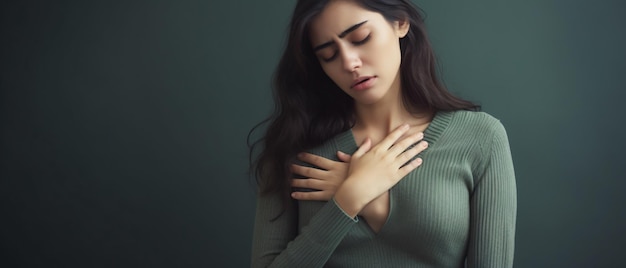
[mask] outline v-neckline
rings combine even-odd
[[[424,156],[436,143],[439,138],[444,132],[452,118],[454,112],[437,111],[432,120],[424,131],[424,140],[428,142],[429,144],[428,148],[421,153],[420,156]],[[362,231],[366,232],[370,237],[375,238],[380,236],[385,233],[389,224],[393,220],[394,212],[394,195],[393,193],[395,186],[388,190],[389,196],[389,212],[384,224],[378,232],[375,232],[371,226],[365,221],[359,221]],[[345,153],[353,154],[358,148],[352,129],[349,129],[338,135],[335,140],[337,149]]]
[[[365,223],[359,225],[363,227],[370,237],[377,237],[381,235],[388,228],[386,228],[389,224],[390,220],[393,215],[393,186],[392,188],[388,190],[389,200],[389,211],[387,217],[378,232],[375,232],[374,230],[366,220],[361,221],[359,221]],[[361,219],[365,218],[361,216],[357,216]]]
[[[423,132],[424,134],[424,140],[429,143],[429,147],[425,151],[425,152],[434,145],[444,131],[447,126],[452,118],[453,112],[437,111],[434,116],[432,120]],[[346,152],[352,154],[358,147],[352,129],[348,129],[343,133],[338,136],[338,149],[343,149],[339,146],[347,147],[351,149],[354,148],[354,151]]]

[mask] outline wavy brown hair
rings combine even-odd
[[[279,193],[283,196],[286,205],[290,204],[289,200],[291,173],[289,166],[295,159],[296,154],[319,145],[340,133],[349,130],[354,124],[354,103],[352,98],[341,90],[323,71],[311,47],[309,28],[311,22],[324,8],[330,0],[298,0],[290,21],[287,44],[274,75],[273,84],[273,93],[275,108],[272,115],[252,129],[248,137],[250,152],[251,168],[259,186],[260,194]],[[408,20],[410,27],[408,34],[400,40],[401,58],[400,70],[403,104],[412,112],[428,110],[433,111],[479,110],[480,106],[455,96],[446,89],[437,76],[435,56],[427,36],[422,11],[407,0],[354,0],[366,9],[380,13],[389,22]],[[250,145],[250,137],[254,130],[268,123],[264,137]],[[257,158],[253,157],[254,149],[261,143],[262,148]]]

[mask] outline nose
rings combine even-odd
[[[356,70],[361,67],[362,63],[357,50],[349,46],[344,46],[341,52],[341,56],[343,64],[345,70],[349,72],[352,72]]]

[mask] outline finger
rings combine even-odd
[[[409,130],[409,125],[407,124],[402,124],[402,125],[393,130],[390,134],[381,141],[376,147],[385,150],[385,151],[389,149],[405,132]]]
[[[317,190],[323,190],[327,189],[327,185],[324,181],[311,178],[303,179],[298,179],[294,178],[291,182],[291,186],[294,187],[301,188],[305,188]]]
[[[351,155],[345,153],[340,151],[337,151],[337,157],[338,157],[340,161],[344,162],[349,163],[351,159]]]
[[[416,168],[420,166],[423,162],[422,158],[416,158],[416,159],[408,163],[399,169],[399,173],[401,177],[403,177],[407,175],[408,173],[412,171]]]
[[[301,153],[299,154],[298,155],[298,159],[302,161],[313,165],[324,169],[328,170],[332,168],[332,164],[336,162],[326,158],[316,155],[308,153]]]
[[[422,139],[423,139],[423,135],[422,131],[417,133],[413,134],[403,139],[397,143],[391,148],[389,150],[390,153],[397,156]],[[418,146],[417,145],[412,147],[414,148]],[[422,141],[425,142],[427,141]]]
[[[294,164],[292,164],[291,167],[292,172],[299,175],[310,178],[322,178],[325,176],[325,172],[326,171],[315,168],[302,166]]]
[[[422,141],[422,142],[400,154],[397,158],[397,160],[399,165],[403,165],[409,161],[420,153],[427,148],[428,144],[426,141]]]
[[[361,145],[353,155],[353,157],[360,157],[371,149],[371,140],[368,136]]]
[[[306,200],[323,201],[327,201],[331,199],[333,195],[334,194],[326,191],[302,192],[296,191],[291,193],[291,197],[297,200]]]

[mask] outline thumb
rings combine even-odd
[[[337,151],[337,155],[340,161],[341,160],[343,162],[349,163],[351,159],[351,155],[345,153],[341,151]]]

